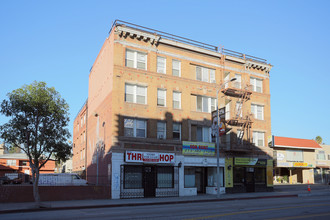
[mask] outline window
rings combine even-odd
[[[146,70],[147,64],[147,54],[140,52],[130,50],[126,50],[126,67],[130,67],[140,69]]]
[[[200,81],[213,83],[217,82],[215,80],[215,70],[213,69],[211,69],[199,66],[196,66],[196,79]]]
[[[216,110],[216,99],[208,97],[202,96],[196,96],[196,104],[197,102],[196,110],[202,112],[206,112],[210,113],[215,110]]]
[[[146,120],[133,119],[129,118],[125,118],[124,121],[124,136],[131,137],[138,137],[145,138],[146,136]]]
[[[211,187],[215,187],[217,183],[216,182],[216,178],[217,174],[216,167],[208,167],[207,170],[207,186]],[[219,173],[220,175],[220,186],[223,187],[224,187],[224,174],[223,170],[224,171],[223,167],[220,167]]]
[[[318,151],[317,158],[317,160],[326,160],[325,152],[323,151]]]
[[[197,141],[200,142],[211,142],[211,129],[210,127],[206,127],[198,126],[197,129]]]
[[[127,189],[133,189],[142,188],[142,166],[125,166],[124,169],[124,188]]]
[[[234,83],[234,87],[240,89],[241,89],[241,75],[239,74],[235,74],[236,81]]]
[[[177,76],[180,77],[181,75],[181,62],[177,60],[172,60],[172,74],[173,76]]]
[[[157,139],[166,139],[166,122],[157,122]]]
[[[181,109],[181,93],[179,92],[173,92],[173,108],[176,109]]]
[[[157,72],[160,73],[166,74],[166,58],[162,57],[157,57]]]
[[[142,104],[147,104],[147,87],[136,85],[129,84],[125,84],[125,101],[128,102]]]
[[[253,91],[261,93],[263,92],[263,85],[262,87],[263,80],[256,78],[250,78],[250,83]]]
[[[254,116],[254,118],[260,120],[264,120],[264,106],[261,105],[251,104],[251,112]]]
[[[166,105],[166,90],[160,89],[158,89],[157,92],[157,106],[161,106],[165,107]]]
[[[255,179],[255,183],[258,184],[266,184],[266,169],[264,168],[256,168],[258,167],[254,168],[255,174],[254,173]]]
[[[233,174],[234,178],[233,176],[234,185],[240,184],[244,184],[245,180],[244,182],[245,172],[244,167],[234,167],[233,170]]]
[[[237,130],[237,144],[242,144],[244,133],[242,130]]]
[[[330,153],[328,156],[328,160],[330,160]]]
[[[242,117],[242,103],[240,102],[236,102],[236,117]]]
[[[225,106],[225,119],[228,120],[230,119],[230,106],[231,102],[228,102]]]
[[[173,181],[174,183],[173,178],[174,180],[173,175],[174,177],[173,167],[171,166],[165,167],[167,166],[161,166],[157,167],[157,187],[160,188],[173,188],[174,184],[173,185]]]
[[[173,139],[180,140],[181,140],[181,124],[179,123],[173,123]]]
[[[16,166],[16,160],[7,160],[7,166]]]
[[[287,161],[298,162],[303,162],[303,151],[301,150],[286,150],[287,157]]]
[[[253,134],[253,144],[256,146],[264,146],[264,132],[260,132],[254,131]]]
[[[196,183],[195,185],[195,168],[193,167],[184,167],[184,187],[187,188],[195,187]]]

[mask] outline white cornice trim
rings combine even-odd
[[[138,44],[133,43],[121,40],[116,40],[113,42],[118,43],[127,46],[129,46],[144,50],[155,52],[159,54],[161,54],[174,57],[180,59],[184,59],[193,62],[201,63],[202,64],[219,68],[225,68],[223,69],[234,71],[240,73],[246,73],[246,74],[258,76],[264,78],[269,78],[269,76],[250,71],[251,70],[244,70],[240,69],[212,63],[208,62],[198,59],[196,59],[189,57],[168,52],[156,49],[157,48],[143,46]]]

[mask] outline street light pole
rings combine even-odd
[[[97,116],[97,126],[96,130],[97,136],[97,141],[96,148],[97,146],[96,153],[97,154],[96,157],[97,157],[96,160],[97,165],[96,170],[96,184],[98,187],[99,177],[99,116],[96,112],[95,115],[96,118]]]
[[[224,86],[228,83],[236,80],[236,78],[232,78],[232,79],[226,81],[222,84],[221,85],[217,91],[216,103],[217,109],[216,108],[217,118],[217,131],[216,135],[217,153],[217,198],[220,198],[220,165],[219,161],[220,157],[219,149],[220,141],[220,135],[219,133],[220,129],[219,112],[219,98],[218,100],[219,93],[223,87]]]

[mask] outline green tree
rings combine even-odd
[[[315,139],[315,140],[318,144],[322,144],[323,139],[322,138],[321,136],[317,136]]]
[[[68,110],[69,108],[67,103],[53,87],[47,87],[45,82],[35,82],[29,85],[26,85],[7,94],[8,100],[3,100],[0,107],[0,113],[10,118],[8,122],[0,126],[0,136],[7,143],[21,149],[28,156],[32,172],[33,190],[34,198],[37,206],[41,206],[38,186],[39,176],[39,171],[53,155],[58,159],[65,160],[71,155],[71,145],[67,144],[70,137],[69,131],[66,127],[69,121]]]

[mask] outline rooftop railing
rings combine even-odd
[[[149,28],[135,24],[120,20],[116,19],[113,23],[109,32],[110,33],[117,26],[123,25],[127,27],[129,27],[145,32],[152,34],[157,34],[155,35],[162,37],[160,38],[168,39],[187,44],[201,48],[215,52],[221,53],[222,54],[231,56],[245,60],[249,60],[267,64],[267,60],[257,57],[245,54],[227,49],[222,48],[220,52],[219,50],[220,49],[216,46],[197,41],[171,34],[161,31],[154,29]]]

